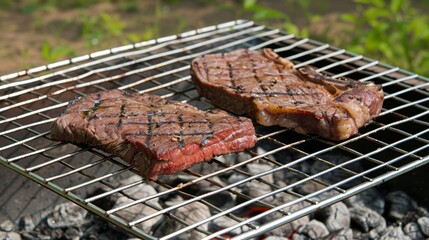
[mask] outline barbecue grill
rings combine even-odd
[[[407,71],[306,38],[302,38],[246,20],[238,20],[183,33],[97,52],[0,77],[0,163],[138,237],[149,239],[175,239],[195,231],[206,239],[226,239],[232,232],[236,232],[234,239],[245,239],[258,236],[329,205],[350,197],[425,164],[429,162],[429,79]],[[215,108],[208,100],[199,97],[189,76],[189,67],[192,59],[203,54],[229,51],[240,48],[258,49],[270,47],[280,55],[294,62],[297,67],[309,65],[334,78],[345,77],[382,84],[385,94],[385,102],[380,116],[360,130],[359,134],[345,141],[335,142],[315,136],[302,135],[284,128],[256,126],[258,141],[255,147],[243,153],[217,157],[210,162],[197,165],[177,175],[160,177],[157,181],[147,183],[141,179],[130,182],[121,181],[127,176],[136,176],[138,171],[119,159],[96,149],[50,140],[50,125],[74,98],[106,89],[123,89],[130,92],[149,92],[167,98],[182,101],[206,110]],[[145,230],[141,225],[161,217],[176,223],[179,227],[163,234]],[[179,211],[196,202],[210,210],[212,216],[196,220],[187,218]],[[141,205],[151,210],[146,213],[130,219],[120,213]],[[151,184],[158,191],[141,198],[133,189],[143,184]],[[104,204],[115,195],[129,200],[119,206]],[[181,196],[174,204],[164,206],[154,203],[172,196]],[[218,219],[228,219],[229,225],[216,229],[207,226]],[[250,183],[267,191],[255,193],[241,189]],[[320,171],[310,171],[303,166],[309,163],[321,165]],[[221,205],[212,198],[217,196],[235,203]],[[244,216],[252,206],[259,206],[263,211]],[[94,186],[102,190],[88,197],[86,189]],[[299,190],[310,183],[317,187],[310,193]],[[287,196],[288,201],[273,202],[269,199]],[[207,187],[208,191],[195,191],[195,186]],[[250,168],[258,164],[270,167],[262,168]],[[75,179],[73,185],[66,179]]]

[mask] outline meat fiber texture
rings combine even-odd
[[[52,124],[51,135],[53,139],[71,142],[77,144],[86,144],[103,150],[121,158],[139,169],[143,177],[155,181],[159,175],[172,174],[188,168],[197,163],[210,160],[215,156],[242,151],[253,146],[256,142],[255,130],[250,119],[242,117],[232,116],[222,110],[208,111],[201,111],[188,104],[167,100],[155,95],[135,93],[131,94],[118,90],[109,90],[78,98],[71,102],[63,114]]]
[[[371,82],[362,82],[346,78],[336,79],[318,73],[314,68],[307,66],[296,69],[292,62],[279,56],[272,49],[265,49],[261,52],[244,49],[239,49],[228,53],[203,55],[193,60],[191,68],[192,78],[200,95],[206,98],[219,107],[239,115],[245,115],[254,119],[258,123],[265,126],[280,125],[304,134],[316,134],[331,140],[343,140],[358,133],[358,129],[366,124],[380,113],[384,98],[382,87]]]

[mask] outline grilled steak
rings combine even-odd
[[[200,56],[193,60],[191,68],[192,78],[200,95],[210,99],[212,103],[222,108],[237,114],[252,117],[260,124],[265,126],[278,125],[293,129],[299,133],[310,134],[317,134],[323,137],[334,140],[343,140],[358,132],[358,128],[362,127],[371,119],[380,113],[384,97],[381,87],[371,82],[361,82],[349,79],[334,79],[319,73],[312,68],[307,66],[295,70],[293,63],[280,57],[270,49],[264,49],[262,53],[245,49],[240,49],[228,53]]]
[[[53,123],[51,130],[52,139],[67,141],[78,144],[85,144],[101,149],[125,160],[139,169],[143,177],[154,180],[160,175],[176,173],[200,162],[210,160],[213,156],[241,151],[254,146],[256,140],[254,128],[250,119],[232,116],[221,110],[211,111],[201,111],[190,105],[174,101],[166,100],[152,94],[128,94],[119,90],[109,90],[79,98],[71,102],[64,113]]]

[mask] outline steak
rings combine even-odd
[[[380,113],[384,98],[382,87],[371,82],[362,82],[345,78],[335,79],[318,73],[314,68],[307,66],[296,69],[292,62],[279,56],[270,49],[265,49],[261,52],[244,49],[240,49],[228,53],[212,54],[201,56],[193,60],[191,67],[192,78],[200,95],[210,100],[214,105],[239,115],[244,115],[254,118],[257,123],[266,126],[278,125],[289,128],[304,134],[316,134],[332,140],[344,140],[357,133],[359,128],[363,126]]]
[[[255,130],[250,119],[242,117],[232,116],[222,110],[206,111],[201,111],[191,105],[164,99],[156,95],[135,93],[131,94],[118,90],[110,90],[91,94],[84,97],[78,98],[71,102],[63,114],[53,122],[51,129],[51,137],[56,140],[68,141],[77,144],[85,144],[95,147],[119,157],[138,168],[142,176],[148,179],[156,180],[158,175],[171,174],[184,170],[199,162],[207,161],[215,156],[242,151],[247,148],[253,147],[256,142]]]

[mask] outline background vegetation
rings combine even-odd
[[[104,49],[178,33],[201,27],[220,23],[239,18],[249,19],[305,37],[309,37],[421,74],[429,77],[429,0],[335,0],[278,0],[274,1],[254,0],[153,0],[149,1],[129,0],[80,0],[68,1],[46,0],[1,0],[0,8],[0,75]]]

